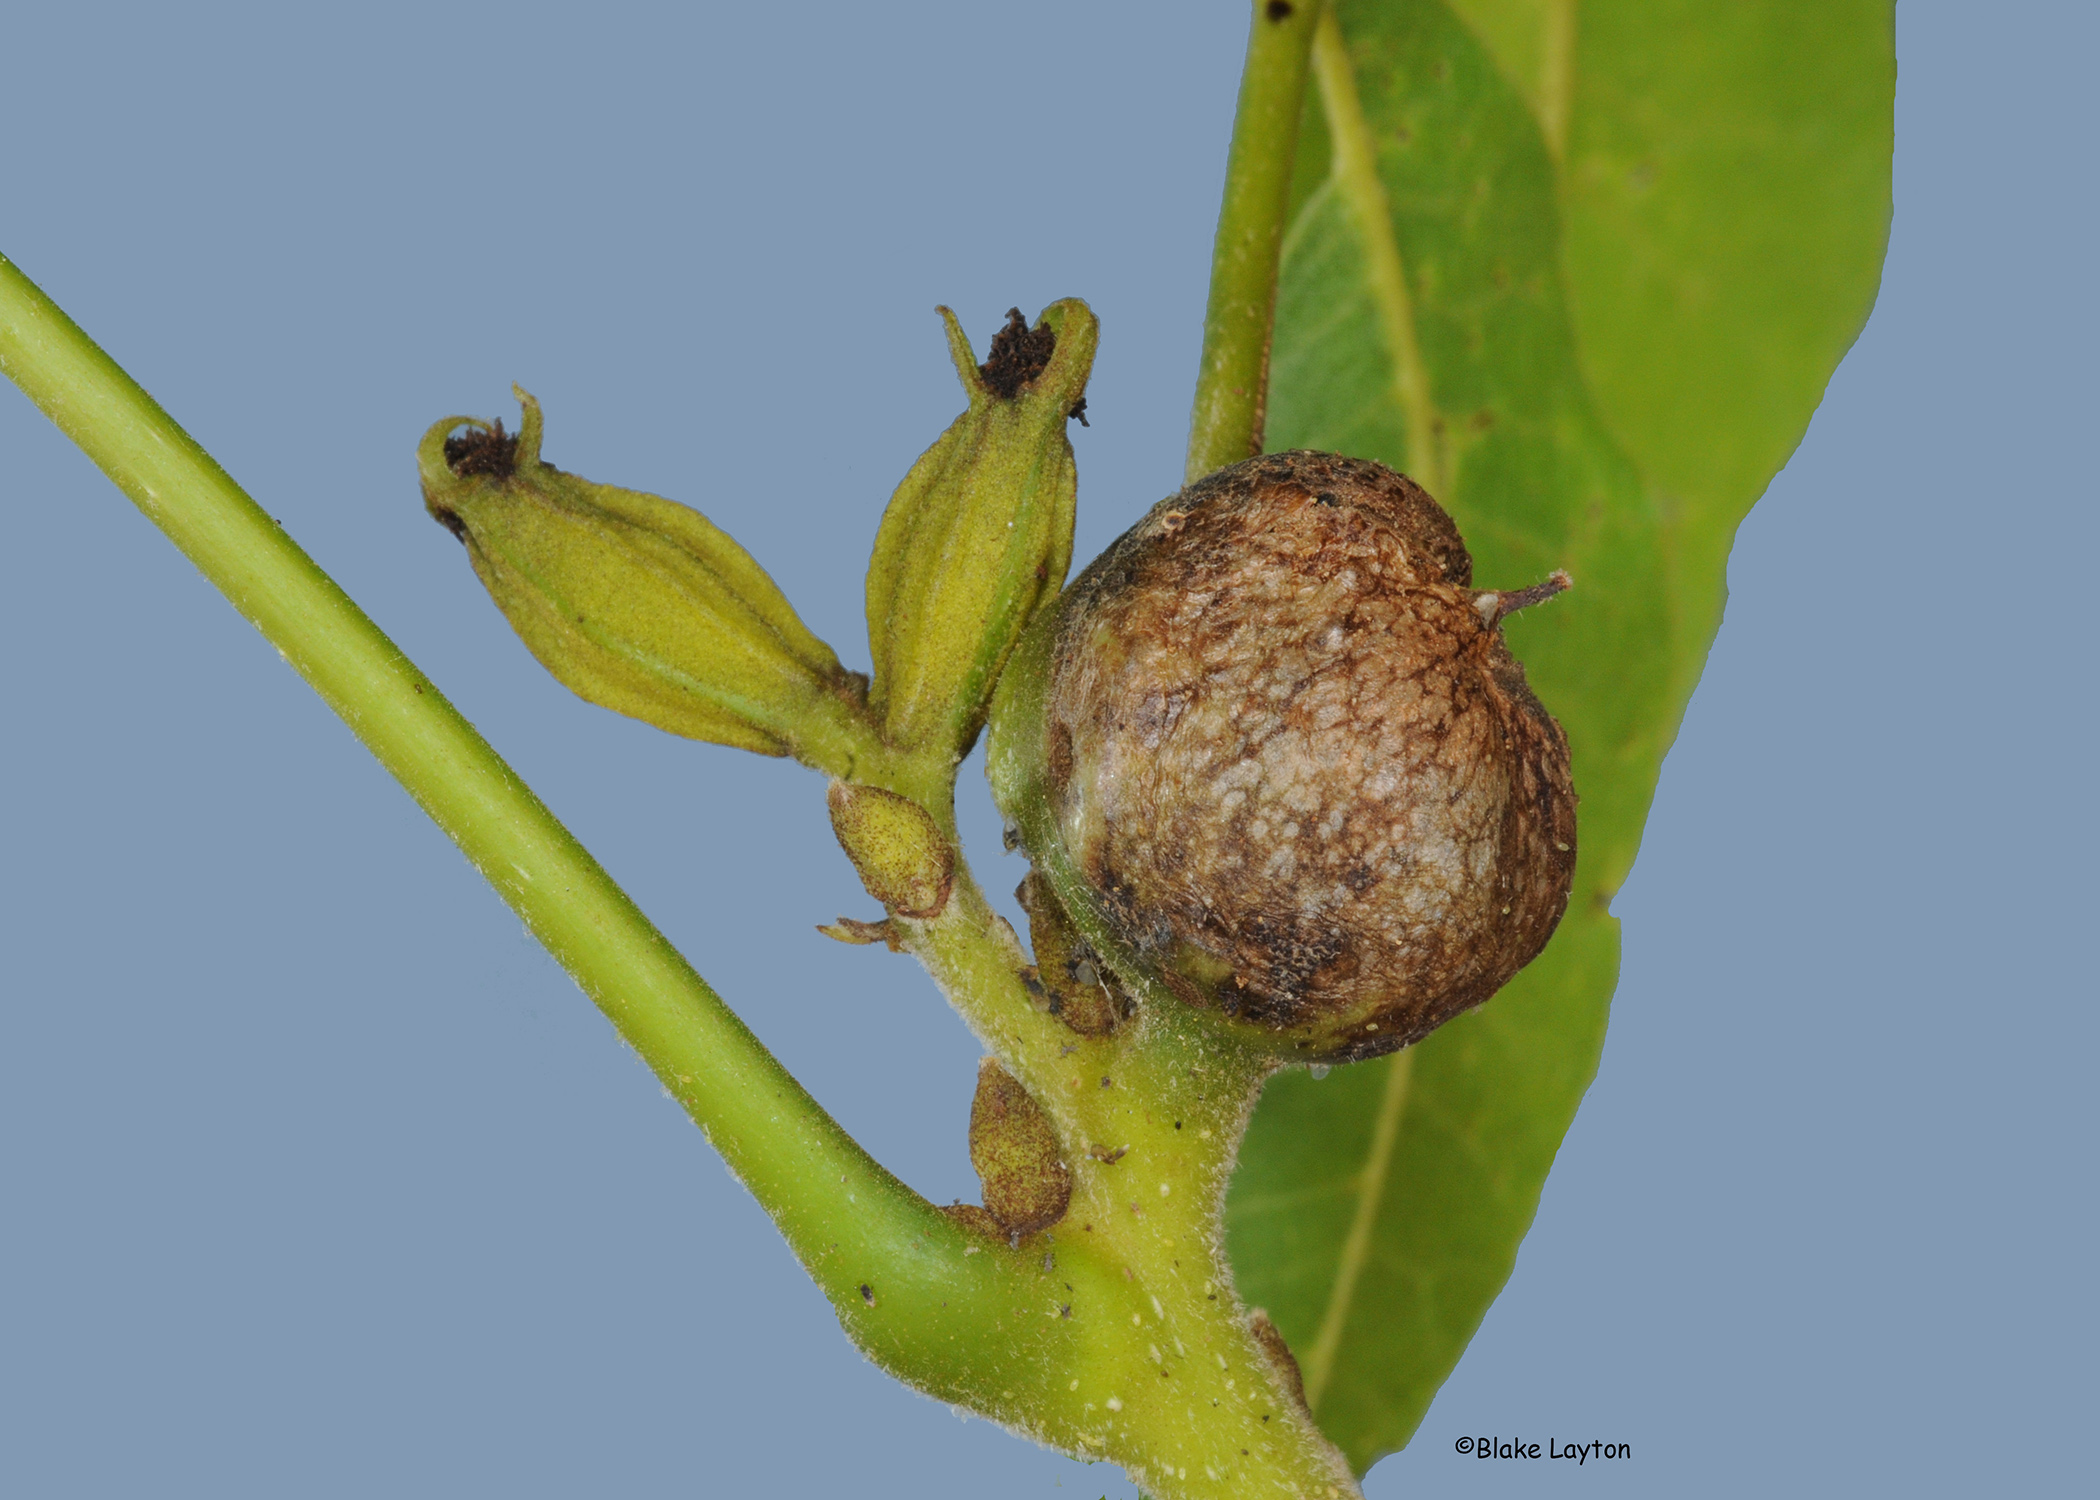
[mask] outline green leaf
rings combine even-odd
[[[1565,566],[1575,591],[1507,627],[1535,687],[1569,732],[1582,808],[1581,862],[1568,914],[1548,951],[1487,1006],[1396,1058],[1272,1083],[1250,1130],[1227,1208],[1229,1247],[1242,1292],[1267,1308],[1300,1360],[1318,1419],[1360,1470],[1406,1442],[1509,1274],[1552,1161],[1600,1054],[1619,950],[1608,902],[1632,863],[1658,772],[1720,616],[1727,546],[1737,522],[1788,454],[1871,304],[1886,237],[1893,77],[1886,4],[1589,0],[1340,0],[1338,33],[1322,35],[1285,252],[1273,355],[1268,446],[1334,449],[1384,461],[1424,481],[1460,522],[1482,587],[1521,587]]]
[[[1715,6],[1700,0],[1622,0],[1584,5],[1576,55],[1580,80],[1562,192],[1566,222],[1563,255],[1579,345],[1594,396],[1621,444],[1670,503],[1666,515],[1681,629],[1678,698],[1688,699],[1719,620],[1727,553],[1738,524],[1798,443],[1837,363],[1861,330],[1877,292],[1890,221],[1895,71],[1892,5],[1886,0],[1801,0]]]

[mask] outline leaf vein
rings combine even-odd
[[[1351,1226],[1343,1245],[1320,1328],[1302,1368],[1307,1402],[1315,1410],[1332,1374],[1335,1356],[1345,1329],[1355,1290],[1369,1251],[1381,1199],[1390,1170],[1393,1150],[1409,1090],[1414,1052],[1410,1049],[1393,1054],[1365,1162],[1357,1187],[1357,1200]]]
[[[1358,93],[1355,75],[1338,22],[1331,9],[1323,13],[1314,39],[1313,64],[1330,130],[1333,180],[1355,219],[1365,254],[1366,278],[1382,336],[1391,358],[1393,394],[1407,428],[1407,462],[1413,478],[1432,494],[1449,505],[1437,439],[1439,427],[1427,369],[1417,337],[1413,307],[1384,184],[1378,172],[1375,142]]]

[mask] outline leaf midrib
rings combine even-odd
[[[1364,1166],[1357,1182],[1355,1211],[1337,1263],[1321,1325],[1301,1369],[1308,1405],[1315,1410],[1331,1376],[1356,1289],[1369,1250],[1408,1094],[1414,1053],[1411,1048],[1392,1055]]]
[[[1547,0],[1544,18],[1537,106],[1542,135],[1556,168],[1564,158],[1574,79],[1577,0]]]
[[[1314,40],[1313,64],[1330,131],[1332,179],[1353,216],[1364,251],[1368,288],[1393,366],[1393,392],[1406,426],[1406,457],[1411,476],[1428,492],[1449,506],[1438,436],[1440,428],[1427,368],[1419,346],[1412,302],[1383,182],[1378,171],[1375,140],[1363,111],[1354,72],[1339,25],[1331,9],[1322,15]]]

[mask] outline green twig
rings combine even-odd
[[[963,1260],[955,1225],[884,1170],[823,1111],[437,689],[225,471],[13,264],[0,256],[0,368],[71,437],[309,682],[448,835],[644,1058],[767,1210],[832,1300],[857,1319],[865,1313],[864,1281],[901,1294],[898,1276],[917,1277],[930,1245],[953,1248],[951,1274],[988,1292],[1001,1280],[988,1255]]]
[[[1216,239],[1202,359],[1192,418],[1186,473],[1189,480],[1261,451],[1278,268],[1313,37],[1321,0],[1254,0],[1249,44]]]
[[[963,1403],[1077,1454],[1115,1458],[1157,1494],[1200,1495],[1269,1491],[1346,1495],[1354,1489],[1341,1458],[1294,1403],[1243,1319],[1216,1251],[1216,1216],[1239,1127],[1267,1064],[1213,1048],[1155,1006],[1162,1030],[1081,1044],[1029,1002],[1020,980],[1021,950],[962,869],[946,916],[907,929],[988,1041],[1020,1062],[1082,1165],[1067,1222],[1026,1242],[988,1238],[929,1205],[885,1171],[823,1112],[415,666],[174,421],[11,263],[0,257],[0,366],[279,649],[447,833],[636,1048],[772,1216],[857,1343],[883,1367],[942,1398]],[[953,765],[915,791],[948,815]]]

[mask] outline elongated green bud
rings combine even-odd
[[[1049,306],[1032,330],[1015,310],[980,367],[952,311],[941,307],[953,358],[970,406],[916,463],[888,504],[871,558],[866,599],[874,670],[871,704],[893,746],[960,757],[979,733],[998,674],[1036,607],[1060,589],[1070,563],[1076,480],[1066,424],[1080,409],[1098,339],[1098,322],[1083,302],[1069,298]]]
[[[524,416],[516,438],[475,419],[450,417],[429,428],[417,452],[426,507],[466,545],[477,574],[522,640],[555,677],[585,699],[677,734],[774,755],[790,754],[839,775],[851,770],[857,745],[870,740],[860,702],[863,684],[805,627],[773,581],[741,547],[698,512],[665,499],[584,480],[541,462],[542,414],[531,395],[516,389]]]

